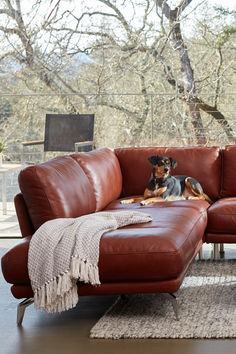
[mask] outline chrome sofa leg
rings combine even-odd
[[[220,243],[220,256],[223,257],[224,257],[224,243]]]
[[[214,260],[218,260],[219,258],[219,244],[217,243],[214,244],[214,249],[213,256]]]
[[[33,303],[34,301],[34,299],[32,298],[28,298],[24,300],[19,304],[18,303],[17,310],[17,324],[19,327],[22,323],[26,307],[27,307]]]
[[[198,253],[199,259],[199,260],[203,260],[204,259],[203,252],[203,247],[201,247]]]
[[[170,297],[171,297],[173,309],[175,313],[176,319],[178,322],[179,320],[180,307],[179,304],[179,299],[175,294],[171,293],[169,293]]]

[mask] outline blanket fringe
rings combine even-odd
[[[51,280],[47,282],[42,286],[34,291],[34,302],[35,308],[44,309],[47,313],[60,312],[71,309],[77,305],[78,301],[77,284],[77,280],[94,285],[100,285],[98,266],[89,263],[85,260],[75,256],[73,256],[71,260],[70,270],[67,271],[60,275],[56,276]]]
[[[84,259],[78,258],[80,257],[73,256],[71,262],[71,274],[74,279],[77,279],[86,283],[89,283],[93,285],[100,285],[98,265],[89,263]]]

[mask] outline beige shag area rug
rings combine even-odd
[[[128,295],[126,299],[120,298],[117,301],[95,325],[91,330],[90,337],[93,338],[118,339],[123,338],[236,338],[236,260],[208,261],[197,261],[193,263],[182,285],[177,294],[180,299],[180,321],[176,320],[171,301],[168,296],[161,294],[146,294]]]

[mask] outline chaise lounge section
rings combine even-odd
[[[12,284],[11,291],[16,299],[26,299],[18,306],[18,325],[22,322],[25,307],[32,302],[33,293],[30,283],[27,266],[29,244],[32,235],[44,222],[57,218],[73,218],[100,211],[138,210],[152,215],[152,221],[147,223],[127,226],[104,234],[100,240],[99,271],[101,286],[94,286],[78,282],[78,295],[85,295],[147,293],[170,293],[173,299],[180,286],[189,267],[201,248],[203,242],[215,242],[220,243],[236,241],[236,189],[232,182],[234,177],[230,177],[228,171],[232,169],[232,164],[236,165],[236,146],[228,146],[223,150],[217,147],[166,148],[150,147],[138,148],[100,149],[85,153],[58,157],[43,163],[25,168],[19,175],[19,184],[21,191],[15,198],[16,210],[22,234],[22,240],[5,254],[1,261],[3,274],[7,282]],[[155,203],[145,206],[137,204],[120,204],[121,200],[130,196],[142,195],[153,168],[146,158],[153,155],[167,156],[176,159],[178,165],[172,174],[182,174],[194,177],[201,183],[205,191],[214,202],[211,206],[204,200],[184,200]],[[177,303],[174,301],[174,308],[177,314]]]

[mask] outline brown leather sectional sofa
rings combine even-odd
[[[103,235],[100,245],[99,270],[101,286],[78,283],[78,295],[122,294],[151,292],[174,293],[178,290],[191,263],[201,248],[203,242],[214,243],[236,243],[236,146],[227,146],[223,149],[216,147],[163,148],[155,147],[134,148],[100,149],[87,153],[57,157],[44,163],[28,167],[21,171],[19,178],[20,193],[15,198],[16,210],[22,234],[22,240],[5,254],[1,261],[3,274],[7,282],[12,284],[11,290],[14,297],[18,299],[33,297],[27,267],[27,258],[30,239],[35,230],[47,220],[64,217],[75,217],[104,210],[117,211],[124,209],[133,209],[152,214],[153,220],[149,223],[127,226]],[[179,163],[173,173],[192,176],[199,180],[205,191],[214,202],[211,206],[205,201],[195,200],[184,200],[169,202],[154,203],[147,206],[136,204],[121,204],[120,200],[129,196],[142,195],[151,174],[152,167],[147,158],[153,155],[172,157]],[[18,317],[18,323],[22,322]]]

